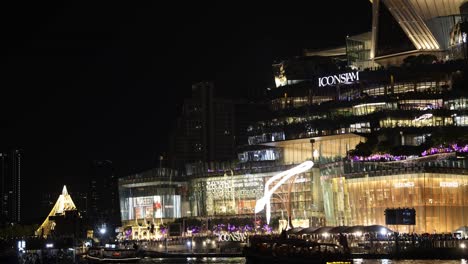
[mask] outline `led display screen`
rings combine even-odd
[[[415,217],[416,217],[415,209],[411,208],[398,208],[394,209],[386,209],[385,212],[386,225],[415,225],[416,223]]]
[[[129,208],[127,217],[124,216],[124,220],[134,219],[151,218],[177,218],[181,217],[181,199],[180,195],[163,195],[161,196],[154,196],[132,197],[127,198],[128,209]]]

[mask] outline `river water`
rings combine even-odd
[[[245,258],[179,258],[145,258],[138,263],[145,264],[165,263],[178,264],[212,263],[216,263],[241,264],[245,264],[246,262]],[[464,259],[460,260],[404,260],[374,259],[354,259],[352,264],[430,264],[434,263],[441,264],[468,264],[468,261]]]

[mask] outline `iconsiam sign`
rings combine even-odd
[[[235,242],[246,242],[248,237],[247,233],[233,232],[231,233],[222,233],[218,234],[218,241],[221,242],[230,242],[228,241]]]
[[[312,161],[306,161],[301,164],[297,166],[285,171],[275,175],[266,182],[264,192],[264,196],[256,201],[255,209],[255,213],[260,213],[266,206],[266,214],[267,224],[271,223],[270,222],[271,214],[271,208],[270,199],[274,192],[282,185],[292,177],[305,172],[312,168],[314,164]],[[276,181],[279,181],[270,189],[268,187]]]
[[[319,86],[320,87],[331,86],[339,84],[348,84],[353,83],[359,81],[359,72],[349,72],[347,73],[342,73],[340,74],[323,77],[318,78]]]

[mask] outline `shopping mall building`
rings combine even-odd
[[[265,187],[275,190],[270,197],[272,220],[285,219],[290,215],[295,226],[325,226],[386,225],[385,209],[398,208],[411,208],[416,210],[415,225],[388,225],[389,228],[403,232],[451,232],[461,226],[468,226],[468,163],[465,155],[468,151],[468,94],[465,88],[467,53],[464,13],[468,13],[468,4],[461,0],[373,0],[372,31],[346,38],[345,46],[321,51],[306,50],[303,57],[276,62],[273,66],[275,86],[268,88],[266,100],[270,110],[270,117],[252,124],[248,129],[249,136],[245,146],[239,146],[238,160],[232,162],[187,164],[186,172],[156,170],[121,178],[119,186],[123,224],[144,226],[148,220],[193,217],[208,218],[213,217],[264,216],[266,209],[255,214],[255,207],[261,197],[265,197]],[[308,160],[315,162],[311,169],[292,176],[285,181],[273,177]]]

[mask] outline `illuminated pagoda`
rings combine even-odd
[[[43,237],[49,236],[53,234],[60,234],[69,233],[67,229],[68,223],[71,219],[74,223],[74,220],[81,218],[75,205],[72,199],[67,190],[66,186],[64,185],[62,193],[57,200],[54,206],[40,227],[36,230],[35,235]]]

